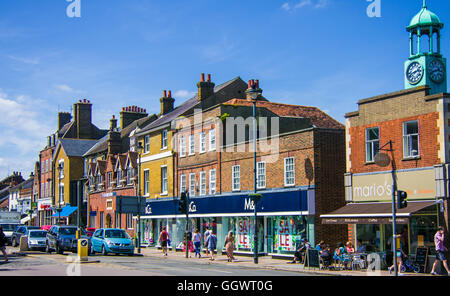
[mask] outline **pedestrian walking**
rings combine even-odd
[[[185,235],[186,235],[186,240],[184,244],[185,249],[186,247],[186,243],[187,241],[187,246],[188,250],[189,258],[191,258],[191,254],[189,253],[192,253],[194,248],[193,249],[192,234],[189,230]],[[186,251],[186,249],[182,250],[185,251]]]
[[[163,254],[165,256],[167,256],[167,248],[168,244],[169,236],[168,232],[166,231],[166,227],[163,227],[159,237],[159,241],[162,248]]]
[[[206,229],[203,236],[204,246],[206,251],[206,255],[208,258],[208,254],[209,252],[207,246],[207,240],[210,234],[211,230],[210,231],[209,227],[206,227]]]
[[[406,259],[407,255],[404,253],[403,248],[404,248],[403,243],[401,240],[401,234],[399,234],[395,236],[395,238],[400,240],[400,241],[399,245],[396,246],[397,248],[396,252],[398,269],[397,269],[400,274],[402,269],[403,264],[403,260],[404,256]],[[396,263],[392,263],[394,264],[390,267],[389,268],[389,273],[392,273],[392,271],[394,268]]]
[[[199,229],[196,229],[194,233],[193,240],[195,251],[195,257],[197,257],[197,254],[201,259],[201,254],[200,250],[201,246],[201,235]]]
[[[0,249],[3,254],[4,258],[4,262],[7,262],[8,260],[6,249],[7,240],[5,235],[1,226],[0,227]]]
[[[225,240],[225,248],[228,259],[228,262],[233,262],[231,261],[235,260],[233,253],[235,248],[235,239],[234,235],[232,231],[229,231],[229,232]]]
[[[446,270],[448,275],[450,274],[449,269],[447,264],[447,260],[445,257],[445,253],[447,249],[444,245],[444,238],[445,240],[444,233],[444,229],[443,227],[439,227],[434,237],[436,253],[436,259],[433,265],[431,273],[433,275],[438,275],[435,271],[436,268],[438,263],[441,262],[443,263],[444,267]]]
[[[217,237],[213,230],[211,231],[206,241],[207,249],[211,255],[211,258],[208,260],[214,261],[214,252],[217,246]]]

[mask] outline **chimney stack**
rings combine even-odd
[[[110,129],[108,133],[108,141],[107,139],[108,152],[106,153],[115,155],[120,153],[121,147],[121,135],[119,131],[117,129],[117,120],[113,114],[110,120]]]
[[[167,92],[165,89],[163,92],[163,97],[160,98],[160,116],[164,115],[168,113],[174,109],[174,104],[175,100],[172,96],[171,90],[170,90]]]
[[[66,124],[70,122],[72,118],[71,114],[66,112],[59,112],[58,115],[58,131]]]
[[[79,102],[74,104],[73,112],[73,116],[74,122],[76,129],[76,138],[81,139],[87,139],[92,138],[92,105],[89,100],[84,99],[79,101]]]
[[[198,96],[197,96],[199,101],[202,101],[213,95],[214,95],[214,88],[215,84],[211,81],[211,74],[207,74],[207,81],[205,81],[205,75],[203,72],[201,75],[201,81],[197,83],[198,91]]]
[[[248,88],[246,91],[246,98],[251,101],[260,99],[261,96],[263,91],[262,90],[259,86],[259,80],[256,80],[252,79],[248,81]]]
[[[121,112],[120,113],[120,128],[123,129],[136,120],[140,119],[147,116],[146,110],[137,106],[132,105],[134,106],[123,107]]]

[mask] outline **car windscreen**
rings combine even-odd
[[[15,229],[18,225],[16,224],[1,224],[1,226],[4,232],[5,231],[14,231]]]
[[[30,231],[29,233],[29,237],[32,238],[44,238],[46,237],[46,233],[48,232],[45,231]]]
[[[104,237],[107,238],[129,238],[129,236],[125,231],[121,230],[105,230],[105,234]]]
[[[63,235],[74,235],[76,234],[76,230],[78,229],[74,228],[72,228],[64,227],[60,229],[60,234]]]

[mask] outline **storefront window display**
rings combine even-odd
[[[143,221],[143,242],[144,244],[148,244],[150,246],[154,246],[156,242],[157,238],[155,240],[155,234],[154,229],[153,220],[149,219]]]
[[[307,222],[304,216],[279,216],[269,219],[271,220],[270,225],[273,225],[273,233],[272,238],[273,244],[273,248],[272,252],[280,254],[292,254],[300,244],[303,238],[307,238]]]
[[[382,248],[381,247],[381,229],[380,224],[357,224],[356,226],[357,240],[361,240],[362,245],[365,246],[367,252],[380,252]]]
[[[413,216],[410,221],[410,253],[415,254],[417,247],[422,246],[428,247],[430,254],[435,254],[434,237],[438,227],[437,216],[435,215],[425,215],[421,216]]]

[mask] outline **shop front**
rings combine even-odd
[[[39,199],[37,202],[37,208],[38,214],[39,226],[47,225],[51,225],[52,224],[52,220],[51,215],[52,217],[52,211],[51,206],[52,208],[52,203],[51,198],[46,198],[44,199]]]
[[[314,190],[295,190],[291,191],[261,192],[262,196],[256,207],[257,211],[258,251],[261,255],[292,255],[302,239],[306,238],[314,244],[314,217],[311,213],[315,213],[310,207],[314,207]],[[254,254],[254,235],[255,227],[254,204],[247,194],[231,194],[211,197],[198,197],[190,199],[189,210],[189,231],[193,232],[198,229],[202,236],[208,226],[217,235],[219,248],[224,245],[225,238],[230,231],[234,233],[235,239],[236,254]],[[144,233],[141,243],[154,247],[159,247],[158,236],[164,226],[168,230],[171,242],[170,248],[182,249],[183,245],[183,240],[186,227],[186,217],[177,213],[178,199],[147,200],[146,215],[141,217],[141,226]]]
[[[359,243],[370,253],[379,253],[386,257],[390,265],[392,254],[393,225],[392,206],[392,172],[383,172],[383,173],[346,175],[346,184],[347,188],[346,199],[352,201],[345,206],[333,212],[321,215],[322,224],[347,224],[352,242],[356,247]],[[434,235],[439,225],[439,218],[442,207],[442,200],[436,197],[435,190],[435,174],[433,168],[426,169],[408,170],[396,172],[398,190],[406,191],[408,195],[408,204],[406,208],[397,209],[396,222],[396,230],[400,238],[400,242],[404,252],[414,256],[418,247],[427,247],[430,255],[434,255]]]

